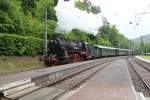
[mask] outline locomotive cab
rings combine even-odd
[[[48,47],[48,57],[50,58],[49,61],[50,62],[52,62],[54,64],[61,64],[68,63],[68,54],[64,45],[62,45],[60,41],[58,40],[60,39],[51,39],[53,40],[49,40]]]

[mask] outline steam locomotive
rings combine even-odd
[[[76,41],[68,40],[63,37],[59,35],[54,35],[52,39],[48,41],[48,54],[47,56],[43,56],[40,60],[45,62],[44,63],[48,66],[56,65],[60,64],[71,63],[75,62],[84,61],[92,59],[97,59],[105,57],[121,56],[134,55],[138,54],[139,52],[136,50],[132,50],[116,48],[108,47],[97,45],[93,45],[86,42]]]

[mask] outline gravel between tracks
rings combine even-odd
[[[128,67],[132,80],[134,86],[136,91],[139,92],[141,92],[145,95],[143,96],[150,97],[150,92],[148,88],[147,88],[145,84],[138,75],[135,71],[135,69],[134,69],[132,64],[130,63],[131,59],[130,58],[130,62],[128,59],[129,63],[129,66]],[[136,68],[138,67],[137,65]],[[134,66],[135,66],[135,65],[134,64]]]

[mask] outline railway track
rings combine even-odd
[[[146,69],[150,71],[150,64],[144,61],[140,60],[136,58],[133,58],[134,61],[145,68]]]
[[[32,79],[32,82],[28,83],[27,81],[26,84],[18,84],[17,86],[10,84],[13,86],[9,86],[8,83],[5,88],[1,88],[1,98],[4,98],[1,100],[32,100],[31,98],[37,97],[38,97],[37,94],[39,94],[43,97],[43,96],[46,97],[48,96],[48,99],[44,99],[47,100],[54,100],[59,97],[66,92],[78,86],[86,80],[88,79],[98,71],[104,68],[106,65],[107,64],[116,59],[108,58],[110,59],[105,59],[100,61],[96,61],[94,62],[81,65],[73,67],[73,68],[60,71],[53,73],[49,74],[51,75],[46,75]],[[44,94],[42,95],[47,89],[48,93],[47,91],[48,95]],[[40,98],[35,99],[38,100],[44,100],[43,98],[38,99]],[[101,65],[101,67],[97,67],[100,65]],[[44,92],[42,92],[43,90]],[[45,96],[43,95],[47,95]],[[51,94],[53,95],[50,95]],[[31,95],[33,96],[30,96]]]
[[[39,100],[43,99],[44,100],[55,100],[60,99],[61,96],[67,92],[71,90],[73,90],[78,87],[82,84],[84,83],[93,76],[99,71],[101,70],[111,63],[112,62],[107,62],[109,63],[105,63],[99,66],[97,66],[89,70],[87,70],[83,72],[71,77],[67,79],[57,83],[51,86],[49,86],[45,88],[42,89],[42,91],[40,90],[35,93],[30,94],[19,99],[20,100],[27,100],[29,98],[32,100],[34,99]],[[43,96],[42,95],[37,97],[35,94],[39,94],[38,93],[43,91],[44,89],[46,90],[47,88],[52,89],[54,89],[50,92],[54,92],[52,94],[48,94],[48,96],[43,98],[42,98]],[[44,95],[46,95],[45,93]],[[34,95],[36,96],[33,96]]]
[[[133,78],[134,76],[133,82],[134,80],[133,84],[135,82],[134,86],[135,85],[136,85],[135,88],[137,91],[142,92],[144,92],[142,93],[146,96],[149,96],[150,98],[150,71],[148,67],[144,65],[144,63],[137,62],[139,61],[134,58],[130,58],[129,60],[128,58],[129,65],[130,63],[131,69],[129,70],[132,70],[131,76],[131,78],[133,74],[134,74]],[[135,79],[135,73],[137,75]]]
[[[88,79],[92,78],[95,74],[104,68],[112,62],[108,62],[110,63],[106,63],[100,66],[98,66],[92,69],[78,75],[69,79],[70,80],[65,80],[64,82],[57,84],[56,85],[57,88],[64,88],[63,85],[64,87],[64,83],[66,87],[67,86],[66,88],[65,86],[66,91],[65,92],[69,91],[70,90],[75,89],[80,86],[80,85],[85,83]],[[55,97],[51,100],[55,100],[61,96],[62,95],[59,95]]]

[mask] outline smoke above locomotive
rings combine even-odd
[[[100,26],[102,26],[102,17],[101,13],[93,15],[95,14],[91,13],[87,13],[86,11],[82,11],[75,7],[75,0],[70,0],[66,2],[63,0],[59,0],[57,6],[55,7],[57,19],[58,19],[57,25],[56,32],[66,31],[67,32],[71,31],[73,29],[79,29],[88,33],[96,34],[97,33]]]

